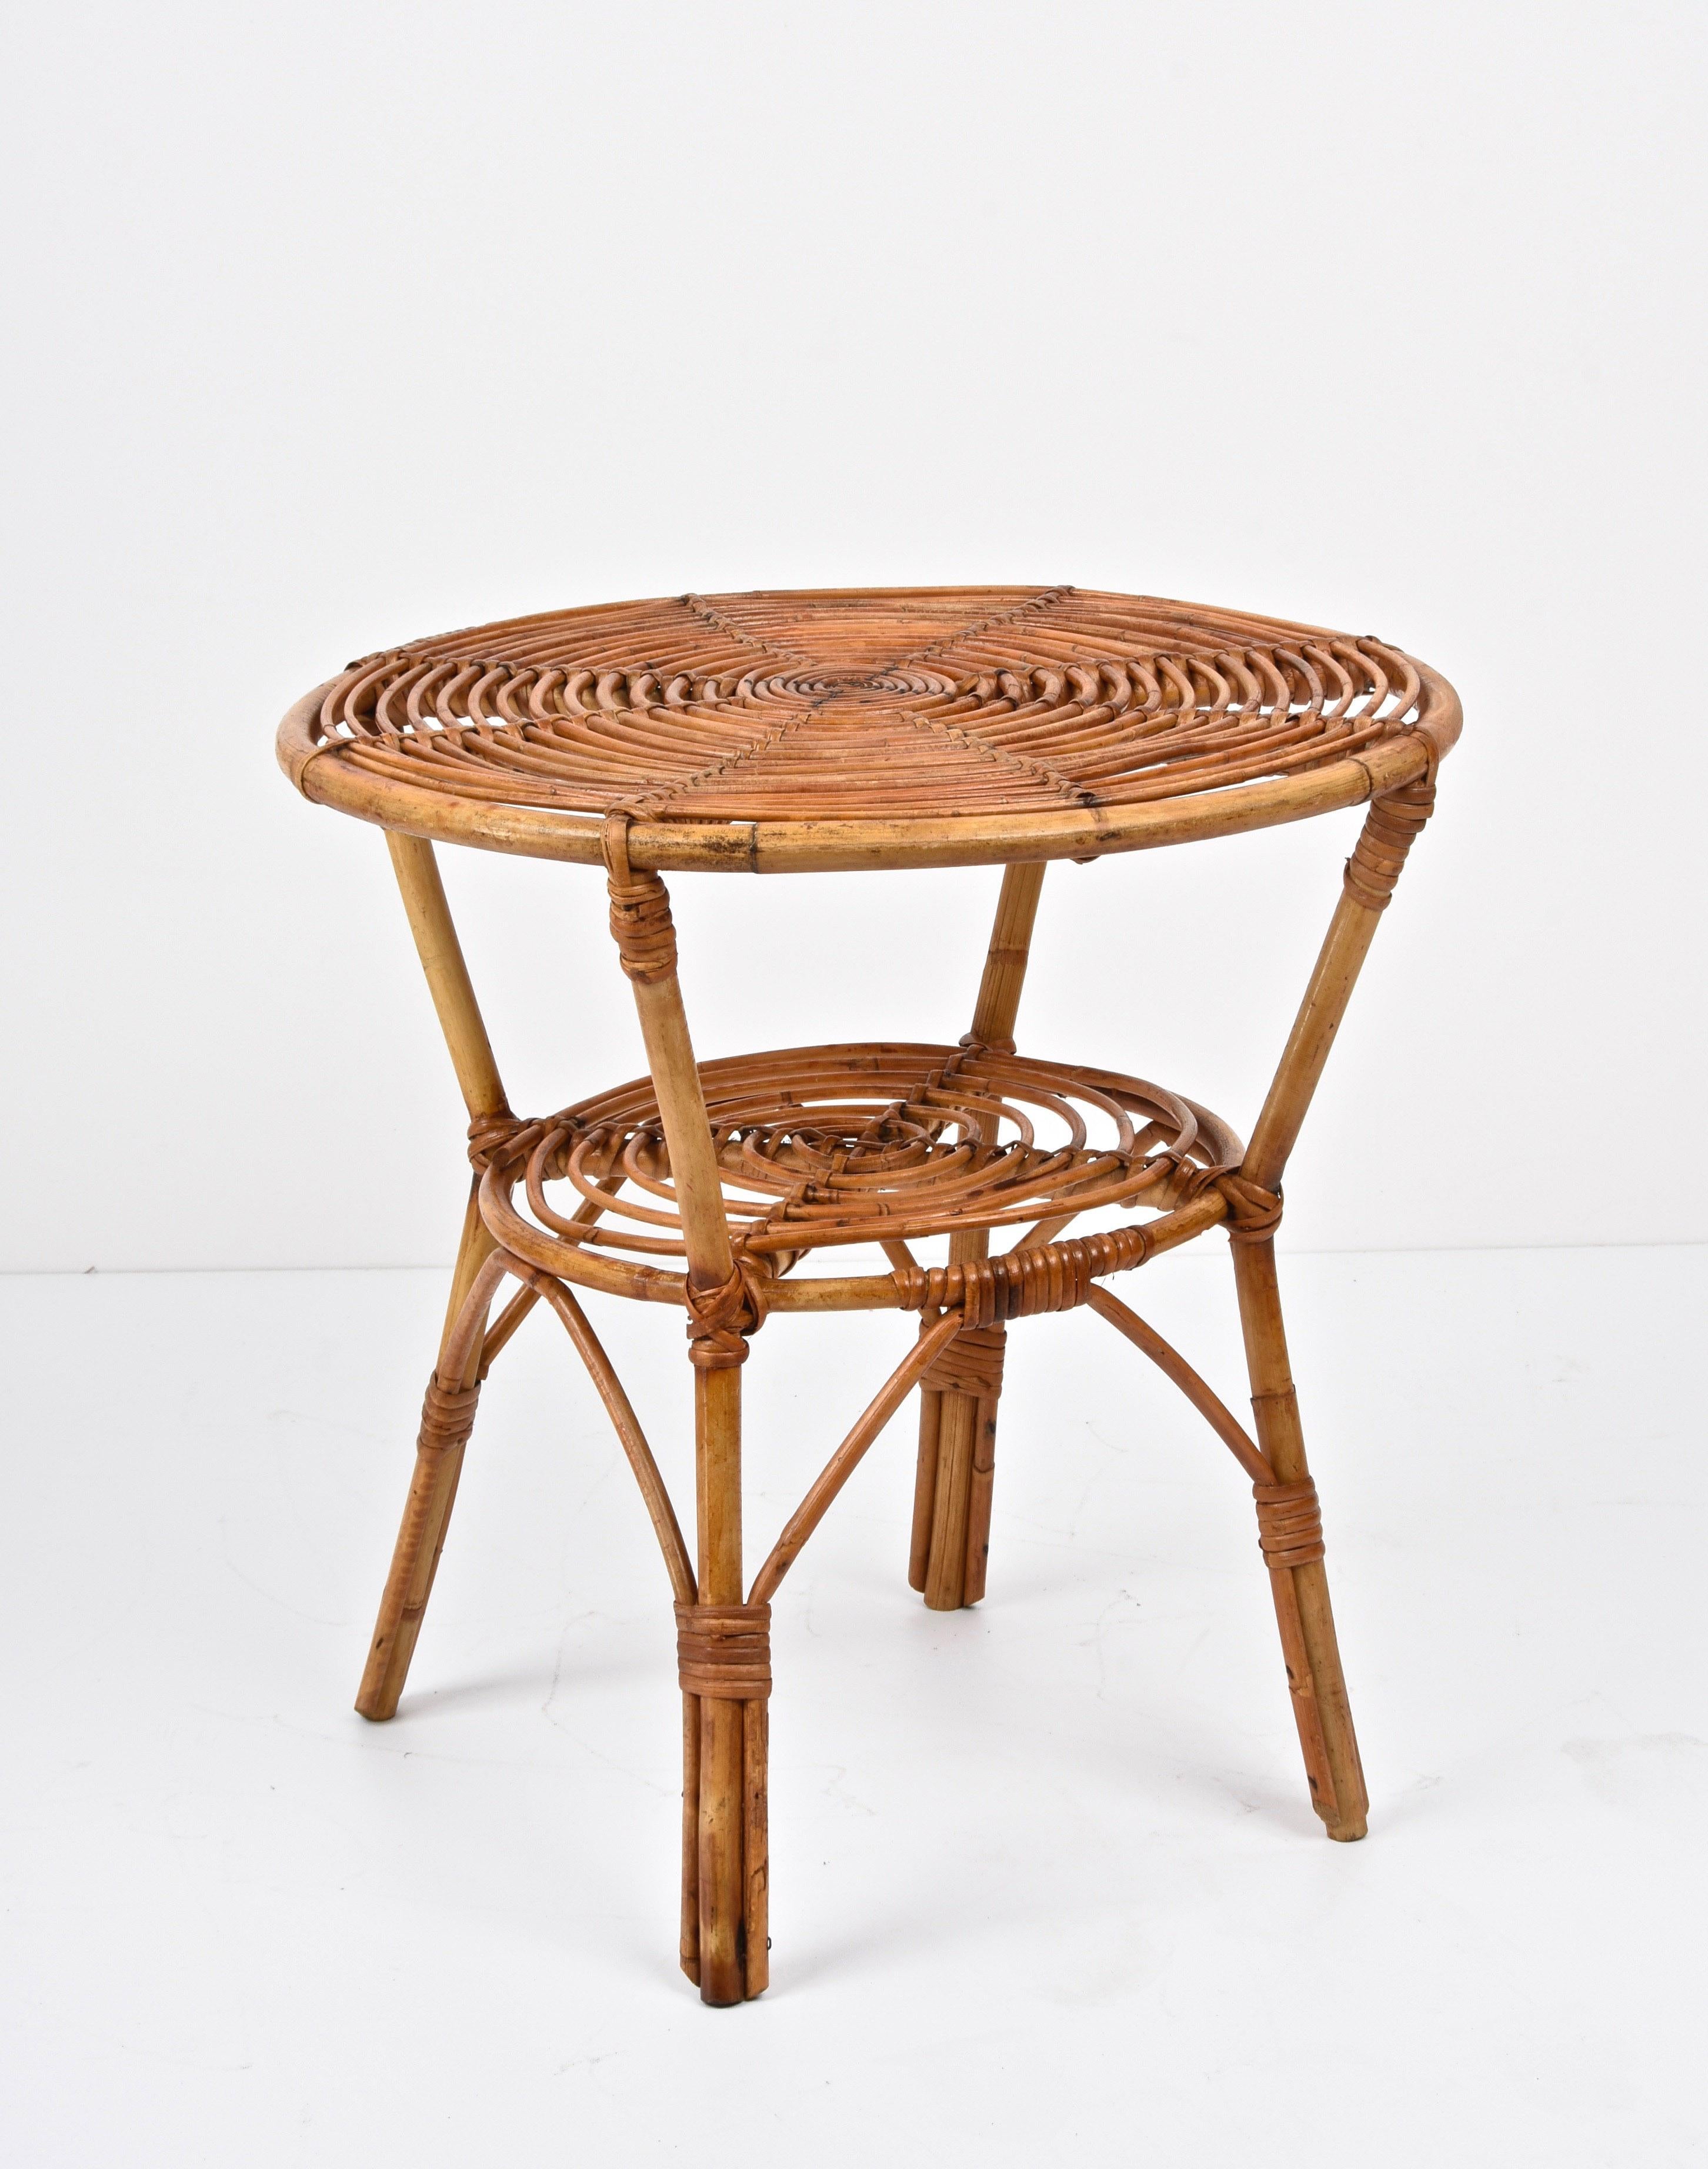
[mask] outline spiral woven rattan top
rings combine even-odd
[[[1260,825],[1351,803],[1420,774],[1458,735],[1458,701],[1438,675],[1383,642],[1180,604],[1059,587],[694,595],[520,618],[369,656],[292,709],[280,733],[280,759],[306,794],[392,828],[541,855],[596,859],[601,818],[620,810],[634,823],[630,854],[638,866],[754,867],[926,864],[1094,854]]]

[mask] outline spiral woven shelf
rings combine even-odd
[[[369,656],[291,711],[280,758],[307,794],[395,827],[549,856],[597,857],[596,818],[622,809],[637,821],[636,864],[769,866],[846,862],[909,830],[952,832],[914,838],[917,862],[1007,855],[1018,839],[1053,856],[1172,839],[1141,818],[1171,802],[1232,797],[1243,786],[1271,786],[1262,798],[1188,821],[1187,834],[1296,816],[1404,781],[1426,749],[1401,744],[1446,706],[1428,668],[1378,640],[1165,601],[1057,587],[686,596],[512,620]],[[1340,795],[1297,788],[1334,770]]]
[[[698,1069],[732,1239],[762,1275],[761,1301],[774,1301],[780,1292],[765,1285],[817,1250],[1005,1228],[1028,1228],[1016,1247],[1036,1246],[1052,1229],[1108,1207],[1168,1211],[1209,1174],[1238,1164],[1240,1141],[1215,1115],[1144,1080],[981,1048],[880,1043],[785,1050],[706,1063]],[[510,1251],[545,1269],[586,1283],[681,1301],[679,1288],[635,1260],[682,1260],[686,1249],[655,1087],[643,1079],[539,1121],[504,1118],[475,1125],[471,1153],[486,1175],[483,1210]],[[889,1275],[872,1286],[878,1300],[895,1303]],[[522,1218],[515,1191],[525,1196],[533,1224]],[[563,1211],[547,1193],[565,1185]]]

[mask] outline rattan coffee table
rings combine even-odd
[[[691,595],[509,621],[373,654],[297,702],[280,726],[280,760],[304,796],[382,827],[469,1117],[472,1191],[398,1539],[356,1708],[376,1721],[396,1712],[437,1567],[483,1378],[529,1313],[542,1303],[560,1319],[603,1399],[651,1519],[675,1600],[684,1722],[681,1966],[712,2005],[755,1997],[768,1985],[767,1734],[771,1599],[857,1464],[916,1388],[921,1416],[910,1579],[929,1607],[953,1610],[984,1596],[1005,1335],[1012,1320],[1086,1304],[1161,1369],[1211,1426],[1251,1480],[1311,1800],[1332,1838],[1362,1837],[1368,1804],[1330,1607],[1318,1500],[1309,1474],[1279,1308],[1274,1247],[1284,1170],[1375,928],[1433,801],[1436,766],[1460,730],[1459,700],[1437,673],[1380,641],[1182,604],[1059,587]],[[1362,804],[1369,807],[1316,967],[1248,1145],[1205,1107],[1144,1079],[1017,1052],[1016,1018],[1046,865],[1230,834]],[[696,1064],[680,984],[666,873],[766,874],[978,865],[1006,869],[970,1031],[955,1044],[858,1043],[794,1048]],[[432,846],[440,841],[604,869],[616,957],[632,983],[651,1074],[536,1118],[510,1111],[449,913]],[[746,1580],[742,1512],[741,1367],[760,1328],[789,1314],[899,1311],[918,1320],[910,1344]],[[1220,1226],[1228,1232],[1250,1378],[1253,1431],[1105,1282]],[[646,1437],[581,1302],[586,1292],[670,1306],[685,1315],[696,1436],[696,1542],[691,1551]]]

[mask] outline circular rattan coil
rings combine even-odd
[[[371,819],[501,847],[585,857],[575,823],[618,809],[664,828],[754,827],[761,839],[730,837],[682,861],[643,849],[637,863],[763,864],[763,832],[787,823],[1041,823],[1071,837],[1095,832],[1121,849],[1140,809],[1340,768],[1344,803],[1372,788],[1348,765],[1388,747],[1380,787],[1406,780],[1395,742],[1422,729],[1442,751],[1459,727],[1450,688],[1400,651],[1377,640],[1170,602],[1058,587],[679,597],[516,620],[415,642],[364,658],[286,719],[280,758],[303,789]],[[435,824],[435,798],[466,809],[462,829]],[[569,824],[554,832],[522,808],[558,813]]]
[[[778,1051],[707,1063],[700,1069],[734,1247],[764,1276],[790,1272],[809,1251],[864,1244],[899,1244],[969,1230],[1059,1228],[1107,1207],[1168,1209],[1209,1170],[1237,1164],[1240,1142],[1219,1118],[1178,1095],[1137,1079],[977,1047],[877,1043]],[[483,1126],[473,1151],[485,1170],[482,1211],[498,1240],[532,1263],[585,1282],[595,1253],[605,1267],[596,1282],[635,1293],[659,1294],[657,1266],[685,1255],[668,1156],[651,1082],[640,1079],[538,1121]]]

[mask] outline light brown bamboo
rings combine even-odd
[[[702,2000],[725,2006],[760,1993],[768,1976],[764,1927],[768,1881],[764,1799],[766,1734],[764,1706],[700,1697],[698,1754],[684,1780],[697,1788],[697,1856],[693,1876],[697,1908],[696,1964]],[[673,967],[655,977],[630,976],[667,1149],[691,1287],[713,1289],[728,1284],[735,1267],[714,1146],[676,972]],[[707,1605],[740,1604],[742,1580],[741,1372],[739,1365],[716,1367],[695,1366],[697,1601]]]
[[[921,1589],[927,1608],[951,1611],[977,1601],[984,1596],[992,1498],[997,1401],[953,1391],[923,1394],[910,1568],[910,1585]],[[1003,876],[969,1036],[979,1045],[1002,1046],[1012,1041],[1046,866],[1041,861],[1006,866]],[[989,1231],[973,1228],[950,1235],[949,1263],[974,1263],[990,1255]],[[918,1557],[921,1529],[928,1531],[922,1575]],[[926,1438],[934,1442],[934,1460],[926,1463]]]
[[[1244,1158],[1241,1174],[1268,1190],[1277,1187],[1300,1132],[1381,916],[1343,889]]]
[[[729,1280],[734,1261],[713,1138],[677,976],[674,970],[654,982],[631,982],[666,1143],[691,1280],[702,1287],[718,1286]]]
[[[768,1704],[761,1698],[735,1706],[742,1719],[743,1767],[742,1836],[743,1889],[742,1958],[744,1996],[750,2000],[763,1993],[769,1985]]]
[[[971,1027],[971,1037],[977,1042],[993,1046],[1012,1039],[1028,961],[1037,910],[1047,866],[1041,862],[1010,864],[1005,870]]]
[[[681,1969],[697,1987],[700,1981],[699,1831],[702,1729],[700,1697],[683,1693],[683,1791],[682,1794],[680,1953]]]
[[[462,1094],[471,1116],[507,1112],[505,1095],[449,908],[431,844],[414,836],[388,832],[387,846],[425,977]]]
[[[1091,1291],[1087,1305],[1136,1346],[1173,1383],[1222,1440],[1252,1481],[1267,1483],[1277,1480],[1273,1471],[1246,1431],[1204,1379],[1155,1329],[1106,1288],[1098,1285]]]
[[[936,1468],[932,1482],[931,1536],[923,1597],[927,1608],[944,1612],[962,1608],[967,1602],[967,1559],[979,1404],[977,1397],[955,1390],[937,1394]],[[975,1262],[988,1255],[989,1237],[985,1230],[951,1236],[948,1254],[950,1265]]]
[[[706,1604],[739,1604],[742,1601],[741,1370],[732,1368],[694,1370],[697,1458],[698,1601]]]
[[[978,1397],[974,1406],[963,1592],[963,1603],[971,1607],[985,1596],[994,1486],[994,1462],[998,1401],[994,1394]]]
[[[462,1467],[463,1446],[436,1447],[423,1433],[355,1708],[367,1719],[382,1723],[394,1716],[402,1695],[441,1555]],[[467,1222],[453,1279],[453,1309],[442,1335],[435,1375],[467,1387],[478,1375],[485,1319],[503,1273],[486,1230],[477,1216]]]
[[[1348,807],[1414,780],[1430,765],[1430,749],[1421,732],[1411,732],[1306,773],[1140,803],[1071,812],[859,820],[635,822],[628,835],[631,862],[637,869],[665,871],[797,872],[1006,865],[1019,858],[1084,859],[1246,833]],[[435,790],[379,779],[347,767],[308,741],[298,712],[318,709],[318,695],[310,695],[287,716],[280,734],[280,762],[306,797],[397,832],[507,854],[595,865],[602,860],[604,822],[542,808],[461,800]],[[1459,734],[1456,696],[1450,725],[1433,733],[1449,745]]]
[[[697,1869],[699,1985],[702,2000],[713,2005],[739,2002],[748,1994],[744,1947],[748,1891],[744,1836],[750,1820],[743,1704],[701,1697]],[[694,1370],[699,1553],[698,1600],[709,1605],[741,1602],[740,1368]]]
[[[748,1893],[744,1841],[748,1823],[744,1703],[704,1696],[699,1702],[701,1721],[697,1868],[699,1990],[704,2003],[724,2006],[746,2000],[748,1991],[744,1944]]]
[[[1350,1841],[1366,1833],[1368,1798],[1337,1644],[1325,1568],[1321,1561],[1271,1571],[1271,1579],[1300,1739],[1315,1807],[1332,1838]],[[1290,1369],[1280,1305],[1273,1240],[1234,1244],[1232,1253],[1258,1443],[1278,1483],[1299,1482],[1310,1474]]]
[[[436,1452],[420,1448],[355,1707],[366,1717],[383,1722],[396,1713],[436,1572],[460,1479],[464,1449],[461,1445]],[[387,834],[389,854],[430,995],[470,1116],[504,1112],[504,1093],[450,912],[431,844],[414,837]],[[478,1211],[478,1185],[472,1184],[453,1273],[435,1374],[440,1378],[471,1288],[494,1250],[494,1243]],[[472,1386],[479,1374],[482,1347],[476,1335],[460,1363],[456,1384]]]
[[[496,1245],[479,1212],[478,1178],[471,1181],[440,1335],[439,1358],[442,1363],[475,1276]],[[473,1351],[474,1370],[457,1382],[467,1386],[478,1370],[482,1351],[478,1346]]]
[[[583,1361],[608,1413],[635,1478],[663,1555],[675,1602],[691,1603],[696,1596],[696,1578],[672,1502],[635,1411],[601,1342],[571,1292],[542,1274],[532,1277],[531,1287],[556,1312]]]
[[[960,1330],[956,1314],[942,1316],[919,1337],[860,1416],[783,1528],[755,1580],[747,1601],[752,1604],[770,1601],[790,1567],[867,1452],[884,1429],[920,1378]]]
[[[942,1394],[928,1388],[922,1390],[910,1553],[909,1585],[922,1596],[926,1590],[931,1545]]]
[[[1361,1839],[1367,1831],[1368,1796],[1348,1696],[1324,1564],[1319,1560],[1303,1566],[1271,1569],[1272,1590],[1313,1803],[1333,1838]],[[1381,917],[1348,888],[1343,888],[1241,1167],[1242,1175],[1267,1190],[1278,1187]],[[1234,1244],[1234,1265],[1259,1445],[1280,1483],[1300,1481],[1309,1474],[1281,1314],[1273,1240]]]
[[[523,1286],[490,1325],[483,1339],[479,1354],[478,1375],[483,1378],[489,1372],[491,1367],[539,1302],[539,1292],[536,1287]]]

